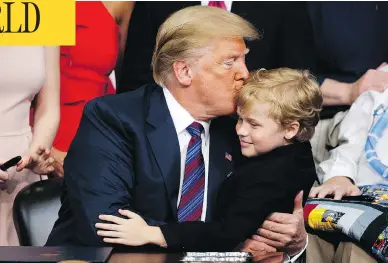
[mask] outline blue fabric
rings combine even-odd
[[[322,84],[324,78],[329,78],[343,82],[353,82],[356,80],[369,69],[373,69],[379,66],[383,62],[388,61],[388,34],[386,33],[388,22],[388,2],[342,2],[334,1],[330,2],[312,1],[307,3],[314,34],[315,48],[317,60],[317,69],[315,73]]]
[[[365,155],[368,162],[370,166],[374,171],[382,176],[386,179],[388,175],[388,167],[384,164],[381,161],[377,155],[376,150],[376,146],[388,124],[388,110],[381,105],[373,112],[374,118],[374,123],[369,131],[365,146]],[[378,116],[378,120],[376,120]]]

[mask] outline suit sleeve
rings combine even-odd
[[[131,136],[127,133],[115,112],[104,103],[103,98],[99,98],[88,103],[85,107],[79,128],[65,160],[64,167],[65,174],[64,179],[67,191],[67,196],[72,212],[75,216],[76,224],[74,231],[81,243],[90,246],[99,246],[104,244],[101,237],[97,235],[95,225],[100,214],[109,214],[119,216],[118,209],[126,209],[134,211],[132,194],[134,186],[133,153],[133,144]],[[162,223],[146,218],[145,219],[149,225],[158,225]]]
[[[271,212],[283,212],[284,208],[284,202],[287,202],[286,192],[281,189],[281,183],[271,182],[260,182],[258,183],[253,183],[249,188],[242,191],[240,193],[229,206],[225,216],[209,223],[199,222],[170,223],[160,226],[162,232],[167,242],[168,248],[189,251],[231,251],[240,243],[252,235],[264,221]]]
[[[54,141],[53,146],[57,149],[64,152],[68,152],[69,147],[77,131],[82,115],[83,109],[85,105],[87,100],[91,100],[99,96],[96,96],[88,98],[83,98],[85,99],[76,103],[70,102],[63,104],[61,104],[60,109],[60,113],[61,117],[57,133]]]
[[[314,42],[313,31],[306,3],[304,2],[286,2],[283,6],[283,10],[281,29],[281,36],[278,42],[280,46],[279,50],[281,51],[281,64],[279,65],[296,69],[308,69],[315,72],[316,67],[316,63],[314,47]]]

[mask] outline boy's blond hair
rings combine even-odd
[[[322,108],[322,95],[318,84],[310,73],[306,70],[302,71],[285,68],[270,70],[259,70],[251,73],[249,78],[236,96],[236,104],[242,112],[249,112],[255,103],[265,103],[270,105],[269,117],[281,125],[282,128],[285,128],[293,122],[298,121],[300,125],[299,131],[294,139],[300,142],[310,140],[314,134],[315,128],[319,120],[319,114]]]
[[[165,83],[172,71],[174,62],[188,57],[192,57],[197,54],[199,49],[208,46],[214,39],[235,38],[242,38],[246,40],[259,39],[259,34],[253,25],[244,19],[237,15],[217,7],[201,6],[192,6],[180,10],[172,14],[160,27],[157,34],[155,47],[152,59],[153,75],[156,82],[161,85]]]

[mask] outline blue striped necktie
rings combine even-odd
[[[384,131],[387,127],[388,123],[388,110],[381,105],[373,112],[374,120],[379,116],[379,118],[376,123],[374,121],[370,130],[366,141],[365,148],[365,155],[368,162],[371,168],[377,173],[381,175],[385,179],[387,179],[388,173],[388,167],[384,164],[381,161],[377,155],[376,150],[376,146]]]
[[[202,125],[194,121],[187,129],[191,136],[187,151],[184,174],[184,178],[182,186],[180,202],[178,208],[178,222],[191,221],[197,221],[201,220],[202,211],[204,196],[205,172],[205,167],[202,152],[202,145],[201,134],[203,131]]]

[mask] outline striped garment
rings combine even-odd
[[[201,219],[204,196],[205,174],[205,166],[202,151],[202,145],[201,134],[204,130],[201,124],[194,122],[186,128],[192,137],[189,143],[187,152],[182,190],[181,199],[178,208],[178,222],[193,221],[198,221]]]
[[[369,164],[374,171],[382,176],[387,180],[388,172],[388,167],[384,164],[380,160],[376,153],[376,146],[388,124],[388,110],[383,105],[379,105],[376,109],[373,114],[374,119],[373,124],[368,134],[365,146],[365,156]],[[379,119],[376,121],[377,117]]]

